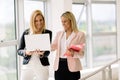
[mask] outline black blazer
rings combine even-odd
[[[24,35],[28,35],[30,31],[30,29],[27,29],[23,32],[23,36],[22,34],[21,39],[19,45],[18,52],[17,50],[18,55],[23,56],[24,60],[23,58],[23,62],[24,66],[26,64],[28,64],[29,60],[30,62],[31,56],[26,55],[24,54],[25,44],[25,40]],[[39,58],[43,66],[47,66],[51,64],[49,64],[48,56],[50,53],[50,51],[45,51],[45,52],[42,58],[41,57]],[[41,33],[44,34],[48,33],[50,36],[50,43],[52,39],[52,32],[50,30],[44,29],[46,30]],[[42,45],[43,45],[43,44],[42,43]]]

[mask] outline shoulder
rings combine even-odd
[[[59,31],[58,30],[57,35],[59,35],[63,33],[65,32],[63,31]]]
[[[47,29],[44,29],[46,30],[42,33],[45,34],[46,33],[50,35],[50,38],[52,38],[52,31]]]
[[[84,36],[85,36],[85,33],[83,31],[79,31],[78,30],[77,35]]]
[[[25,35],[29,34],[30,33],[30,29],[29,28],[27,29],[22,33]]]
[[[45,33],[52,33],[52,31],[47,29],[45,29]]]

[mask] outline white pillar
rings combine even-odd
[[[118,58],[120,58],[120,14],[119,16],[120,12],[120,0],[115,0],[117,1],[116,4],[117,2],[116,6],[117,10],[116,8],[117,12],[117,18],[116,16],[117,20],[117,46]],[[119,79],[117,80],[120,80],[120,61],[119,63],[119,68],[118,66],[119,70],[119,75],[118,73]]]
[[[21,36],[25,28],[24,23],[24,0],[15,0],[16,6],[15,4],[16,10],[16,22],[17,30],[16,28],[17,35],[17,39],[19,43],[19,41]],[[22,60],[19,55],[18,57],[17,55],[18,61],[18,80],[20,80],[21,68]]]
[[[86,40],[88,40],[87,43],[87,47],[89,47],[87,50],[87,54],[88,58],[87,63],[88,61],[88,67],[91,68],[93,67],[93,62],[92,64],[93,60],[92,62],[93,58],[93,54],[92,47],[92,12],[91,8],[92,10],[91,4],[91,0],[87,0],[87,6],[86,10],[87,14],[87,26],[88,26],[87,30],[87,34],[89,37],[87,38],[90,38]]]
[[[67,11],[71,11],[72,9],[72,0],[48,0],[47,3],[47,9],[48,21],[47,19],[48,23],[47,25],[48,27],[49,28],[55,33],[60,30],[62,29],[61,24],[60,16],[61,16],[63,12]]]

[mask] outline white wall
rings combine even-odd
[[[48,0],[47,3],[47,9],[48,7],[47,12],[48,18],[47,22],[48,20],[48,25],[51,30],[55,33],[59,31],[60,30],[62,30],[61,22],[60,17],[62,14],[63,13],[68,10],[71,11],[72,9],[72,0]]]

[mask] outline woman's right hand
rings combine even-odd
[[[25,54],[30,56],[31,55],[36,51],[26,51]]]

